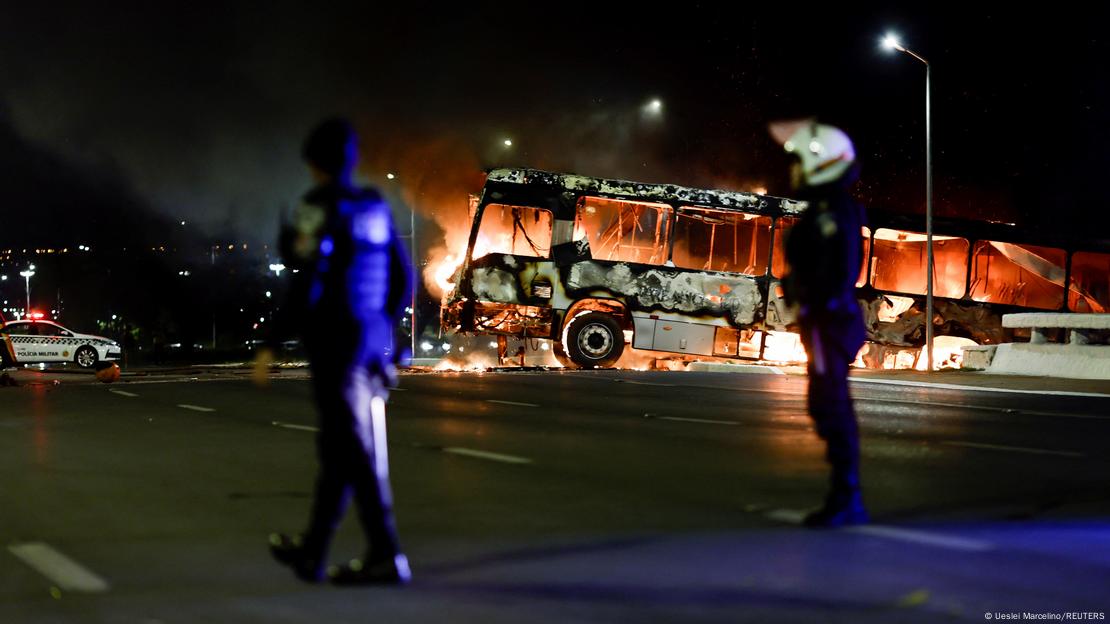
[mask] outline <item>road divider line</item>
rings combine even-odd
[[[188,404],[177,404],[177,407],[188,410],[200,412],[214,412],[217,411],[213,408]]]
[[[972,552],[981,552],[993,549],[995,545],[983,541],[885,525],[858,525],[846,527],[840,530],[847,532],[941,548]],[[794,525],[802,525],[807,512],[790,509],[772,509],[762,515],[768,519]]]
[[[236,379],[224,378],[208,380],[202,380],[197,377],[174,377],[169,379],[145,380],[130,380],[127,382],[129,386],[134,385],[145,385],[164,384],[183,383],[203,381],[241,381],[241,379]]]
[[[851,377],[850,382],[858,383],[903,386],[908,386],[920,388],[930,388],[954,390],[1003,393],[1045,395],[1054,396],[1083,397],[1110,398],[1110,394],[1100,393],[1065,391],[1039,390],[1010,389],[982,386],[949,384],[941,383],[881,379],[872,379],[856,377]]]
[[[527,458],[460,447],[445,447],[441,450],[446,453],[498,462],[514,464],[531,464],[532,460]]]
[[[318,432],[321,430],[319,428],[311,426],[284,423],[276,421],[272,421],[272,425],[281,428],[313,432]]]
[[[496,404],[500,404],[513,406],[528,407],[536,408],[540,407],[538,404],[519,402],[487,399],[487,402]]]
[[[921,531],[881,525],[858,525],[844,528],[848,532],[924,545],[956,550],[975,552],[989,551],[995,547],[988,542]]]
[[[981,443],[957,441],[943,441],[942,443],[946,445],[989,450],[1016,452],[1031,454],[1079,458],[1086,457],[1084,453],[1072,451],[1067,451],[998,445]]]
[[[773,509],[763,514],[765,518],[776,521],[791,524],[800,525],[804,519],[806,512],[797,510],[787,509]]]
[[[100,593],[109,590],[109,584],[102,578],[80,564],[41,541],[9,545],[9,552],[50,580],[63,590],[87,593]]]
[[[126,397],[138,397],[138,394],[126,391],[114,389],[109,389],[109,392],[118,395]]]
[[[652,417],[661,420],[706,424],[714,424],[735,426],[741,424],[735,421],[704,419],[679,417],[660,416],[656,417]]]
[[[1004,414],[1024,416],[1025,415],[1034,416],[1057,417],[1102,420],[1110,420],[1110,416],[1105,416],[1082,414],[1071,414],[1058,412],[1038,411],[1025,410],[1020,408],[1003,407],[927,401],[920,401],[905,399],[881,398],[856,398],[856,404],[880,403],[907,404],[924,408],[931,407],[944,407],[970,410],[998,412]]]

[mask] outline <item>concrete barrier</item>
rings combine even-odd
[[[1030,375],[1084,379],[1110,379],[1110,345],[1105,344],[1110,328],[1110,314],[1026,313],[1003,315],[1003,327],[1031,329],[1030,343],[1006,343],[998,345],[988,369],[989,373]],[[1051,342],[1051,334],[1060,329],[1067,331],[1067,343]]]

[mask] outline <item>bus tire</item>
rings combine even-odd
[[[624,333],[619,323],[610,315],[600,312],[589,312],[574,317],[569,323],[566,333],[566,342],[563,346],[571,362],[583,368],[609,368],[618,360],[624,349]]]
[[[567,369],[576,369],[580,367],[572,361],[565,350],[562,342],[557,340],[552,340],[552,352],[554,357],[557,362]]]

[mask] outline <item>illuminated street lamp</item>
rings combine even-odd
[[[513,143],[511,139],[504,139],[503,142],[503,146],[507,148],[512,147]]]
[[[28,316],[30,313],[31,308],[30,295],[30,291],[29,282],[31,277],[35,275],[34,266],[35,265],[31,265],[29,269],[20,273],[21,276],[25,277],[27,302],[26,309]]]
[[[894,35],[888,34],[882,40],[882,46],[889,51],[898,51],[908,54],[925,65],[925,126],[926,148],[926,221],[927,253],[926,335],[927,368],[929,372],[933,371],[933,348],[934,340],[933,317],[933,291],[934,255],[932,221],[933,211],[933,187],[931,143],[930,64],[922,56],[903,46]]]

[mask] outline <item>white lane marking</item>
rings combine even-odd
[[[105,580],[75,561],[42,542],[31,542],[27,543],[9,545],[9,551],[28,565],[55,583],[62,589],[75,592],[96,593],[108,591],[109,585]]]
[[[507,405],[525,407],[532,407],[534,408],[541,407],[537,404],[498,400],[487,400],[487,402],[491,403]]]
[[[319,432],[319,428],[310,426],[284,423],[277,421],[272,421],[272,425],[277,427],[298,430],[313,432]]]
[[[234,380],[232,379],[222,379],[202,380],[196,377],[173,377],[175,378],[152,380],[129,380],[127,385],[146,385],[161,384],[182,383],[204,381],[241,381],[241,379]]]
[[[1110,394],[1100,393],[1042,390],[1009,389],[981,386],[977,386],[924,382],[877,379],[870,379],[855,377],[851,377],[849,381],[857,383],[880,384],[900,386],[909,386],[921,388],[931,388],[985,392],[1042,395],[1080,397],[1110,398]]]
[[[765,513],[764,517],[773,520],[790,524],[795,524],[800,525],[804,519],[806,512],[788,509],[774,509]]]
[[[658,383],[629,380],[616,379],[613,381],[617,382],[630,384],[637,385],[652,386],[665,387],[675,387],[677,384]]]
[[[980,552],[993,549],[994,545],[983,541],[883,525],[858,525],[843,528],[843,531],[924,545],[963,551]],[[805,517],[806,513],[802,511],[789,509],[775,509],[762,514],[769,519],[790,524],[801,525]]]
[[[719,420],[708,419],[690,418],[676,417],[660,416],[656,419],[684,422],[710,424],[733,425],[731,426],[739,425],[739,423],[735,421]]]
[[[113,389],[109,389],[109,392],[115,394],[122,396],[129,397],[138,397],[139,395],[135,393],[128,392],[126,391]]]
[[[1084,453],[1072,451],[1065,451],[1024,447],[1019,447],[989,444],[958,441],[943,441],[942,443],[947,445],[990,450],[1029,453],[1027,454],[1047,455],[1067,457],[1086,457]]]
[[[1019,408],[1013,408],[952,403],[885,398],[859,398],[854,401],[861,404],[871,403],[885,403],[906,404],[925,407],[946,407],[982,411],[992,411],[1006,414],[1087,419],[1104,420],[1110,420],[1110,416],[1082,414],[1074,414],[1055,412],[1026,410]]]
[[[527,458],[484,451],[459,447],[446,447],[441,450],[446,453],[506,463],[517,464],[530,464],[533,460]]]
[[[956,550],[975,552],[981,552],[990,550],[994,548],[992,544],[978,540],[944,535],[921,531],[880,525],[861,525],[844,528],[848,532],[924,545]]]
[[[213,408],[188,404],[177,404],[177,407],[189,410],[200,412],[214,412],[217,411]]]

